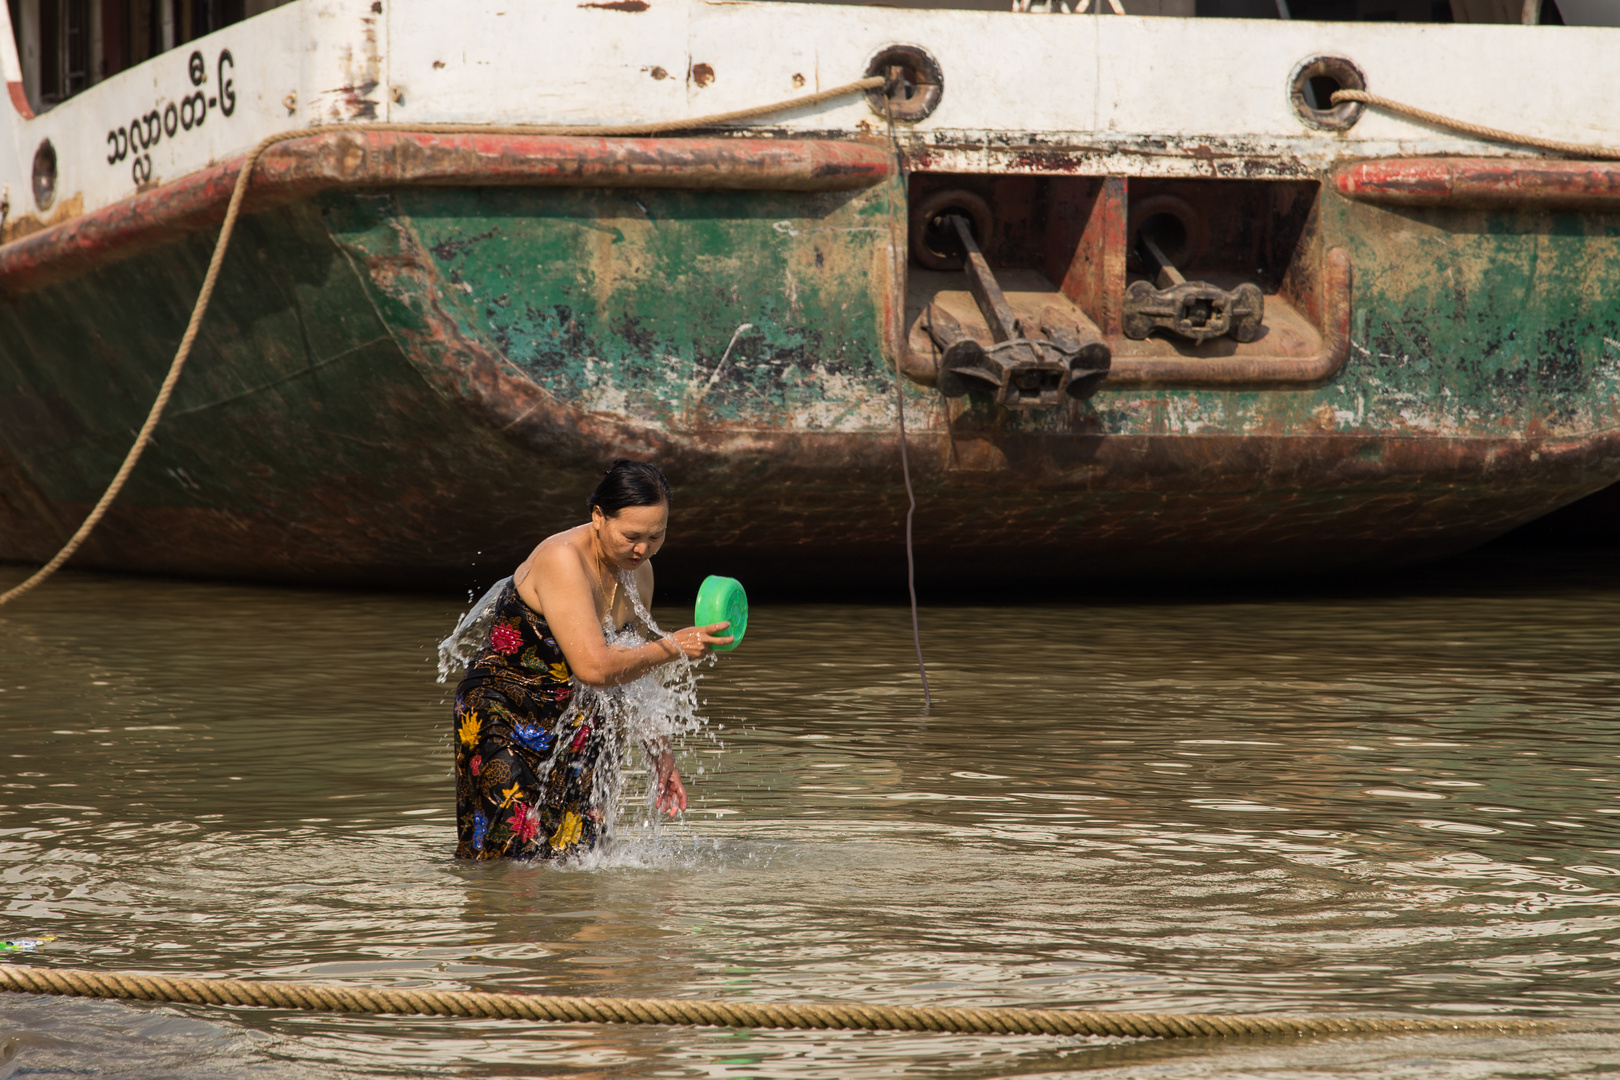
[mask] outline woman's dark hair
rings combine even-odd
[[[661,471],[649,463],[621,458],[614,461],[587,501],[587,508],[600,508],[606,517],[616,517],[624,507],[652,506],[671,503],[671,487]]]

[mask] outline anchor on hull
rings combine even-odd
[[[975,389],[989,392],[998,405],[1017,410],[1050,409],[1070,398],[1083,399],[1095,392],[1107,376],[1112,353],[1092,320],[1071,305],[1048,304],[1035,318],[1015,312],[975,239],[973,222],[964,213],[943,212],[929,224],[959,248],[967,286],[992,342],[985,344],[937,301],[927,305],[921,321],[939,354],[938,387],[948,397],[960,397]]]

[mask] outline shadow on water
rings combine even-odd
[[[1341,567],[1324,573],[1192,580],[1175,577],[1082,580],[1044,580],[1037,565],[1021,578],[978,582],[932,576],[925,562],[918,566],[919,604],[1087,603],[1092,602],[1144,604],[1226,603],[1250,600],[1303,601],[1332,598],[1465,595],[1531,595],[1564,588],[1620,588],[1620,540],[1610,541],[1606,534],[1528,527],[1478,548],[1429,562],[1399,567]],[[780,603],[809,602],[907,604],[904,548],[896,545],[893,577],[885,584],[862,583],[846,587],[834,578],[815,585],[780,584],[754,590],[761,598]]]
[[[1023,595],[923,592],[922,628],[937,704],[923,715],[905,606],[887,602],[760,602],[745,645],[707,670],[701,689],[713,737],[683,748],[693,808],[658,835],[632,833],[594,870],[456,862],[446,688],[433,681],[434,646],[466,605],[457,597],[261,588],[64,574],[0,615],[0,936],[57,939],[0,962],[559,993],[1154,1010],[1536,1015],[1597,1022],[1610,1016],[1620,958],[1620,578],[1609,550],[1529,546],[1516,540],[1401,576],[1065,596],[1032,582]],[[164,1076],[957,1077],[1589,1076],[1620,1051],[1613,1035],[1118,1044],[1061,1039],[570,1027],[0,998],[0,1075]],[[656,615],[679,626],[685,597],[669,596]]]

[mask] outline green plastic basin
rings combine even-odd
[[[712,646],[715,651],[731,651],[741,643],[747,626],[748,608],[746,593],[741,583],[733,578],[711,575],[702,582],[696,599],[694,623],[700,627],[722,622],[729,622],[731,627],[720,635],[731,634],[734,639],[731,643]]]

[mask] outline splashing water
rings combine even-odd
[[[720,746],[716,733],[709,731],[697,694],[698,666],[683,655],[628,683],[606,688],[589,687],[575,678],[572,702],[553,728],[558,747],[562,745],[561,733],[583,712],[605,733],[594,773],[591,803],[601,809],[600,844],[571,862],[581,869],[661,862],[674,851],[665,850],[662,818],[656,806],[656,763],[661,749],[666,746],[679,757],[685,742],[700,737]],[[500,579],[470,609],[438,647],[438,682],[446,683],[459,676],[489,641],[496,601],[511,577]],[[639,622],[653,638],[666,636],[639,596],[633,575],[621,570],[617,578]],[[604,617],[602,629],[608,646],[633,648],[647,640],[634,622],[618,630]],[[621,824],[621,813],[632,806],[640,812]],[[552,762],[547,762],[538,778],[543,785]],[[691,776],[701,776],[707,770],[700,766]]]
[[[446,683],[462,674],[489,639],[496,601],[506,585],[513,580],[509,574],[492,585],[460,620],[449,636],[438,644],[438,683]]]

